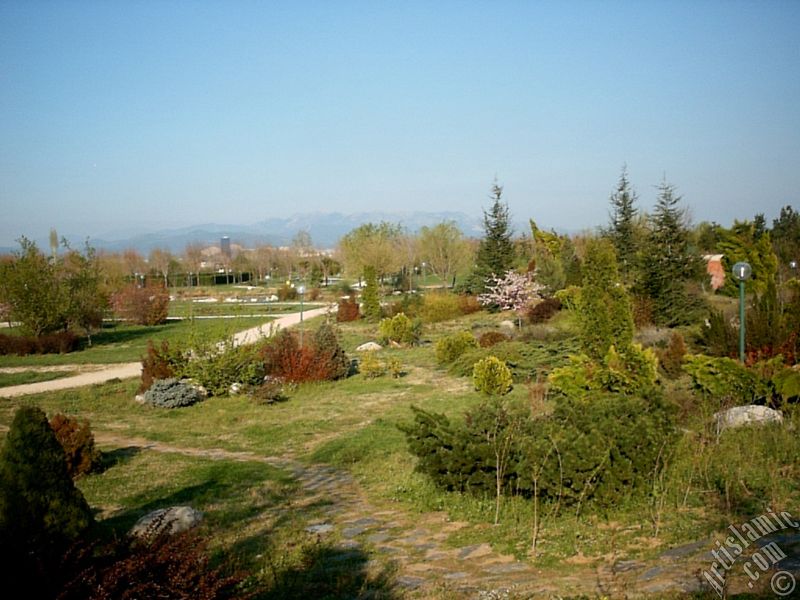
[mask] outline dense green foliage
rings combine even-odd
[[[659,193],[654,211],[650,219],[650,230],[646,245],[647,259],[644,263],[643,276],[639,286],[643,294],[652,300],[652,318],[657,325],[671,326],[690,323],[695,318],[698,307],[697,298],[689,292],[687,284],[699,275],[700,257],[691,245],[686,213],[685,209],[679,206],[681,198],[676,195],[674,186],[664,181],[659,185]]]
[[[591,240],[587,245],[587,253],[583,267],[583,284],[580,294],[577,313],[579,318],[581,343],[584,353],[592,359],[599,360],[605,356],[612,345],[624,352],[632,342],[634,330],[631,302],[628,293],[621,284],[617,269],[617,263],[613,247],[607,240]]]
[[[450,364],[470,348],[478,348],[478,342],[472,333],[467,331],[461,331],[441,338],[437,341],[435,349],[436,359],[439,364]]]
[[[638,211],[635,205],[638,197],[632,187],[628,178],[627,169],[623,167],[617,186],[610,199],[611,208],[609,229],[607,235],[615,247],[621,278],[627,283],[631,283],[638,267],[638,258],[637,254],[639,245],[637,234],[636,219]]]
[[[480,360],[474,364],[472,378],[475,389],[487,395],[494,396],[499,396],[507,394],[513,388],[513,381],[511,372],[504,362],[492,355]]]
[[[154,381],[150,387],[144,394],[144,401],[153,406],[159,408],[179,408],[193,405],[202,400],[202,396],[196,388],[189,384],[173,378],[167,379],[158,379]]]
[[[384,342],[405,345],[410,345],[416,343],[419,339],[422,324],[418,321],[413,321],[403,313],[399,313],[392,317],[383,319],[379,322],[379,333],[380,337]]]
[[[500,276],[513,268],[516,256],[513,242],[508,205],[502,201],[503,188],[496,181],[491,188],[492,205],[488,212],[484,210],[484,235],[480,242],[476,257],[476,264],[463,288],[471,294],[479,294],[486,291],[486,279],[493,274]]]
[[[417,469],[445,488],[479,494],[489,493],[496,486],[497,456],[492,440],[501,437],[510,441],[502,489],[529,496],[533,493],[535,476],[537,494],[550,501],[579,507],[588,502],[609,506],[626,500],[633,493],[644,493],[661,467],[660,456],[675,441],[675,429],[670,415],[657,397],[646,399],[605,395],[599,395],[587,402],[559,399],[551,416],[532,419],[523,407],[492,400],[486,401],[466,414],[463,423],[455,423],[443,415],[413,408],[414,422],[402,426],[411,452],[418,457]]]
[[[377,321],[381,315],[381,310],[377,275],[375,268],[368,264],[364,269],[365,286],[361,296],[363,317],[368,320],[373,321]]]
[[[487,356],[494,355],[505,363],[510,369],[514,383],[523,383],[530,380],[534,381],[546,375],[553,369],[567,363],[566,355],[577,350],[576,344],[570,340],[562,342],[538,342],[502,341],[491,346],[467,350],[451,364],[449,371],[456,375],[467,377],[472,375],[474,364]]]
[[[36,336],[73,327],[86,334],[100,325],[108,300],[100,285],[100,274],[96,256],[93,249],[87,246],[83,254],[66,247],[67,252],[63,258],[54,257],[49,259],[40,252],[35,244],[23,237],[20,242],[21,249],[8,261],[0,263],[0,301],[10,306],[10,317],[14,320],[21,322],[24,332],[32,336]]]
[[[23,582],[30,597],[44,595],[46,586],[52,583],[51,572],[55,571],[68,546],[90,526],[93,520],[89,507],[80,491],[76,488],[68,472],[65,454],[43,411],[33,406],[25,406],[17,410],[0,455],[0,572],[3,576],[4,590],[15,590]]]

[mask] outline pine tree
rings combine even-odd
[[[658,187],[659,193],[655,209],[650,219],[650,231],[647,244],[647,257],[642,284],[644,294],[653,301],[653,319],[657,325],[670,326],[687,323],[691,320],[693,309],[697,308],[697,301],[689,295],[686,283],[697,275],[701,260],[690,248],[690,235],[686,211],[679,206],[682,197],[676,195],[674,186],[664,181]]]
[[[0,456],[0,569],[5,586],[23,583],[27,585],[46,585],[68,546],[92,523],[92,515],[88,504],[69,476],[65,453],[42,410],[32,406],[24,406],[16,412]]]
[[[480,243],[476,258],[476,265],[465,286],[468,292],[475,294],[486,292],[486,280],[492,274],[500,276],[512,269],[515,259],[515,252],[512,240],[512,230],[510,226],[510,216],[507,204],[502,201],[503,188],[495,181],[492,187],[491,197],[493,201],[490,211],[484,211],[484,236]]]
[[[638,210],[635,206],[638,196],[631,186],[628,177],[627,168],[623,166],[617,188],[610,198],[611,208],[610,218],[611,222],[608,234],[616,250],[620,273],[624,281],[629,282],[635,269],[637,248],[635,223]]]
[[[378,283],[376,269],[371,266],[366,266],[364,269],[365,286],[362,294],[363,314],[366,319],[372,321],[377,321],[381,316],[381,310]]]

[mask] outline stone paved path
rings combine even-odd
[[[141,376],[141,362],[136,362],[108,365],[64,365],[60,367],[82,372],[75,376],[47,381],[0,388],[0,398],[11,397],[86,386],[105,382],[114,379],[125,379]],[[253,343],[264,337],[268,337],[280,329],[290,327],[300,323],[301,313],[297,312],[285,315],[262,325],[239,332],[234,335],[234,345],[241,345]],[[332,307],[317,308],[303,312],[303,320],[326,314]],[[34,366],[24,370],[37,370]]]
[[[495,551],[487,543],[455,548],[447,543],[448,537],[466,524],[449,521],[444,513],[410,514],[395,509],[379,510],[368,502],[351,474],[327,465],[302,463],[290,457],[264,457],[253,453],[180,447],[139,438],[129,438],[109,433],[95,432],[97,444],[114,447],[133,446],[156,452],[173,453],[216,460],[257,461],[288,471],[300,484],[303,505],[323,500],[327,505],[324,519],[310,523],[306,531],[323,537],[337,535],[341,550],[362,550],[378,563],[395,566],[397,584],[408,598],[435,598],[444,595],[476,599],[558,597],[586,594],[590,596],[633,597],[664,592],[689,592],[699,588],[697,568],[711,563],[705,551],[711,547],[710,542],[704,541],[669,551],[655,562],[619,561],[601,567],[577,566],[570,574],[548,572]]]

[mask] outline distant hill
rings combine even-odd
[[[233,243],[248,247],[264,244],[279,246],[289,245],[300,230],[309,231],[315,247],[332,248],[344,234],[364,223],[385,221],[401,224],[411,232],[416,232],[423,226],[430,226],[443,221],[453,220],[468,237],[479,237],[483,234],[482,219],[457,212],[387,212],[377,211],[350,214],[319,212],[295,215],[285,218],[272,218],[250,225],[236,225],[204,224],[164,230],[114,239],[90,238],[90,243],[94,248],[115,251],[133,248],[144,254],[157,247],[168,249],[173,252],[182,252],[188,243],[219,244],[220,237],[228,235]],[[68,240],[77,247],[83,244],[85,236],[68,236]],[[47,247],[47,240],[37,241],[41,247]]]

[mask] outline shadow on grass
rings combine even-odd
[[[265,571],[267,589],[256,596],[261,600],[305,600],[310,598],[343,599],[365,598],[387,600],[401,598],[396,589],[394,569],[387,567],[380,568],[370,561],[369,555],[360,548],[343,547],[317,541],[303,546],[291,562],[285,555],[271,551],[267,553]]]
[[[100,461],[98,472],[103,472],[113,467],[123,465],[127,463],[141,452],[142,448],[139,446],[129,446],[122,448],[118,448],[111,451],[102,451]]]
[[[146,337],[149,338],[175,326],[169,323],[162,325],[152,326],[132,325],[115,323],[113,324],[104,324],[101,330],[92,336],[92,347],[113,344],[122,344],[134,342]],[[87,340],[83,339],[78,350],[85,350],[89,348]]]

